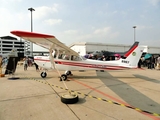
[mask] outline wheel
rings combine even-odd
[[[65,94],[61,96],[61,102],[65,103],[66,104],[72,104],[77,103],[79,99],[77,94]]]
[[[60,78],[60,81],[65,80],[63,81],[67,80],[67,75],[66,74],[62,74]]]
[[[71,71],[66,71],[65,73],[67,76],[72,74]]]
[[[46,72],[42,72],[41,75],[42,78],[44,78],[48,75],[47,74]]]

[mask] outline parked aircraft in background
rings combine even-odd
[[[102,50],[97,50],[90,54],[90,56],[95,56],[99,57],[106,56],[110,56],[121,57],[125,58],[129,55],[127,54],[131,54],[129,52],[133,49],[138,46],[139,42],[135,42],[128,51],[124,52],[114,52]]]
[[[50,53],[50,56],[34,56],[34,62],[39,65],[39,66],[44,68],[44,70],[41,74],[41,77],[44,78],[47,76],[45,69],[55,69],[57,70],[59,74],[61,79],[66,80],[68,75],[72,74],[71,73],[71,71],[78,70],[117,70],[133,68],[137,68],[137,65],[140,58],[143,52],[144,48],[145,47],[142,47],[138,46],[138,44],[133,47],[128,51],[126,55],[126,59],[124,59],[120,58],[119,60],[107,61],[99,61],[95,60],[87,59],[82,56],[81,57],[78,53],[66,46],[58,40],[55,37],[55,36],[37,33],[21,31],[11,31],[11,33],[22,38],[26,40],[34,43],[40,46],[48,49]],[[64,70],[66,71],[65,74],[60,74],[59,70]]]

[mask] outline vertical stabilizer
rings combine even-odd
[[[122,59],[122,62],[126,63],[124,62],[129,63],[129,66],[137,67],[139,61],[142,55],[144,48],[143,46],[138,46],[136,47],[129,53],[127,58],[126,59]]]
[[[129,52],[133,52],[131,51],[133,50],[138,46],[139,42],[135,42],[128,51],[125,52],[124,57],[129,57],[127,56],[131,53]]]

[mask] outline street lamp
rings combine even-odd
[[[135,30],[136,26],[133,26],[134,30],[134,43],[136,39],[136,34],[135,36],[136,32]]]
[[[32,7],[27,9],[31,12],[31,32],[33,32],[32,17],[32,11],[35,11],[35,9],[33,9]],[[30,42],[30,50],[32,57],[33,55],[33,44],[34,43]]]
[[[31,33],[33,31],[32,18],[32,11],[34,11],[36,10],[32,8],[28,8],[29,11],[31,11]]]

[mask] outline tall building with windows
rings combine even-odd
[[[30,46],[34,46],[30,44],[34,44],[28,41],[24,41],[24,52],[25,56],[32,56],[33,54],[33,50],[31,49],[32,47]]]
[[[17,40],[19,39],[9,36],[2,36],[4,37],[0,37],[0,54],[5,54],[10,52],[13,48],[17,49],[18,55],[20,57],[24,57],[25,50],[24,47],[25,44],[24,43],[22,40]]]

